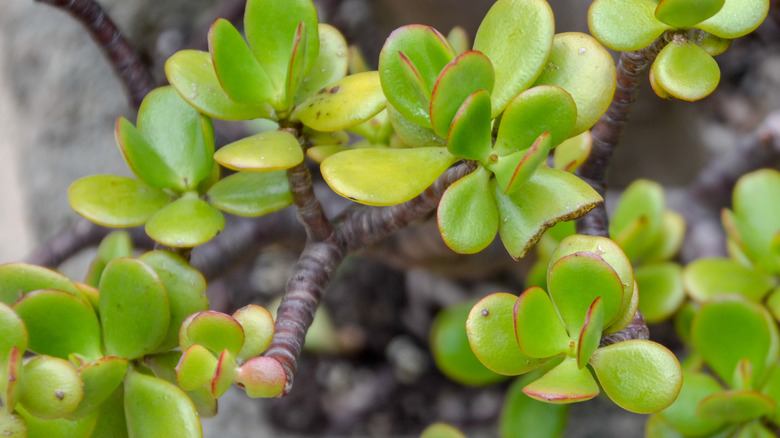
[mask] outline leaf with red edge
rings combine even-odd
[[[579,338],[577,345],[577,363],[579,368],[584,368],[592,355],[598,347],[601,339],[604,316],[604,307],[602,297],[597,297],[588,309]]]
[[[479,90],[468,96],[455,114],[448,131],[444,135],[447,139],[447,149],[455,156],[484,162],[489,155],[492,144],[492,139],[490,117],[490,97],[487,91]]]
[[[531,178],[538,168],[542,166],[546,161],[550,150],[553,146],[551,133],[547,131],[536,140],[531,147],[503,157],[499,157],[497,162],[490,167],[491,171],[495,174],[497,183],[502,190],[504,194],[510,195],[515,192],[526,182]]]
[[[238,368],[235,383],[244,389],[249,397],[254,398],[262,397],[265,398],[275,397],[281,394],[284,390],[287,384],[287,376],[282,365],[277,359],[266,356],[258,356],[250,359]]]
[[[183,350],[194,344],[199,344],[209,349],[215,354],[220,354],[225,348],[235,357],[243,346],[245,337],[243,329],[239,323],[229,315],[215,311],[203,311],[191,315],[185,319],[180,328],[180,345]]]
[[[522,293],[514,306],[513,313],[517,342],[520,348],[526,355],[536,358],[549,358],[570,351],[570,338],[563,325],[554,306],[547,293],[539,287],[532,287]]]
[[[598,385],[587,368],[578,368],[577,359],[572,357],[567,357],[557,366],[522,389],[525,394],[540,401],[551,403],[570,403],[584,401],[594,398],[600,391]]]
[[[440,137],[447,137],[452,121],[465,99],[477,91],[484,90],[489,94],[493,90],[494,80],[494,74],[491,62],[483,53],[476,51],[469,51],[459,55],[444,67],[437,79],[431,93],[430,109],[429,113],[433,129]]]
[[[447,188],[440,201],[437,213],[438,225],[444,242],[453,250],[462,254],[472,254],[480,251],[487,247],[494,239],[498,230],[498,211],[489,189],[490,173],[480,166],[473,172],[457,181]]]
[[[658,5],[655,11],[655,17],[660,21],[676,28],[688,28],[694,26],[718,13],[727,1],[723,0],[699,0],[695,2],[691,2],[687,0],[661,0]]]

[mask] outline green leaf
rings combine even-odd
[[[617,404],[628,411],[645,414],[659,412],[673,403],[680,391],[683,381],[682,369],[674,354],[665,347],[652,341],[635,339],[610,345],[596,350],[590,361],[602,387],[609,397]]]
[[[629,51],[638,50],[649,45],[665,31],[671,27],[655,18],[655,11],[658,5],[657,1],[653,0],[596,0],[591,6],[588,13],[588,24],[591,34],[604,45],[614,50],[621,51]]]
[[[0,403],[5,408],[0,410],[0,431],[4,427],[2,415],[7,412],[12,412],[15,407],[22,392],[23,384],[23,377],[24,365],[23,361],[24,351],[15,346],[11,346],[8,350],[4,352],[0,366]]]
[[[279,396],[284,389],[287,383],[287,376],[283,367],[277,359],[266,356],[258,356],[247,360],[243,365],[238,368],[235,383],[242,388],[246,390],[247,395],[252,398],[262,397],[267,398]]]
[[[553,145],[551,133],[548,131],[542,134],[528,149],[522,150],[503,157],[498,157],[496,162],[488,168],[496,175],[497,184],[504,194],[510,195],[514,193],[526,182],[533,176],[537,169],[546,162],[549,152]]]
[[[499,422],[499,433],[502,438],[523,438],[527,436],[528,431],[533,431],[534,436],[538,438],[560,438],[564,432],[568,415],[568,405],[544,403],[529,397],[522,390],[524,386],[530,382],[526,375],[515,381],[508,389],[503,406]]]
[[[180,387],[187,391],[194,390],[205,385],[209,385],[214,376],[215,371],[217,370],[218,360],[211,351],[199,344],[193,344],[184,350],[176,368],[176,380]]]
[[[399,28],[392,32],[384,44],[379,57],[379,69],[382,88],[389,102],[407,119],[425,127],[431,126],[426,103],[421,97],[429,99],[431,91],[440,72],[455,56],[455,51],[445,37],[431,27],[420,25],[408,25]]]
[[[572,357],[567,357],[557,366],[538,379],[523,388],[523,393],[537,400],[550,403],[573,403],[592,399],[601,392],[598,385],[587,368],[578,368],[577,359]]]
[[[709,55],[714,56],[722,54],[730,47],[731,41],[730,39],[721,38],[706,32],[701,32],[696,41]]]
[[[297,138],[288,131],[280,130],[272,130],[238,140],[219,149],[214,155],[214,159],[222,165],[231,169],[241,171],[263,171],[288,169],[301,163],[304,158],[303,152]]]
[[[576,105],[577,119],[569,136],[581,134],[591,128],[606,111],[612,99],[616,85],[616,72],[612,56],[591,36],[577,32],[568,32],[555,35],[551,52],[543,71],[533,85],[553,85],[561,87],[570,94]]]
[[[70,420],[75,420],[83,418],[93,412],[109,398],[119,386],[126,372],[128,363],[127,359],[115,357],[105,357],[81,366],[78,371],[84,383],[84,394],[83,399],[76,410],[67,416]]]
[[[496,373],[485,367],[475,355],[470,346],[466,330],[466,320],[475,302],[470,300],[444,309],[437,314],[431,326],[430,337],[430,347],[437,367],[447,377],[461,384],[478,386],[489,385],[505,380],[505,376]]]
[[[242,327],[234,318],[224,313],[213,311],[202,311],[187,317],[181,326],[179,336],[181,348],[186,349],[195,344],[199,344],[209,349],[215,354],[220,354],[225,348],[235,357],[243,347],[245,336]]]
[[[709,367],[724,381],[733,387],[734,371],[740,360],[747,359],[753,367],[752,385],[761,380],[768,365],[778,361],[778,338],[777,327],[768,312],[759,305],[736,296],[730,296],[710,301],[703,305],[693,320],[692,331],[693,344]],[[750,342],[744,341],[750,338]]]
[[[665,209],[664,192],[660,184],[649,180],[640,179],[635,181],[625,190],[620,198],[610,219],[609,228],[610,235],[632,261],[641,260],[645,248],[656,241],[661,230],[663,214]]]
[[[195,196],[184,196],[154,214],[147,222],[145,228],[147,234],[156,241],[165,245],[173,247],[193,247],[204,243],[212,239],[224,228],[225,220],[221,212]]]
[[[262,354],[268,347],[272,340],[275,328],[273,317],[267,309],[261,306],[250,304],[235,311],[232,316],[241,326],[245,335],[245,339],[244,343],[236,357],[239,361],[244,361],[252,357]]]
[[[570,136],[577,117],[577,108],[570,94],[558,86],[540,85],[527,90],[519,94],[509,102],[501,119],[494,151],[497,155],[504,155],[526,149],[532,145],[536,139],[546,132],[550,132],[552,147],[556,146]]]
[[[151,187],[162,189],[170,188],[182,192],[195,189],[200,181],[206,178],[212,172],[214,148],[214,135],[210,119],[204,116],[182,99],[172,86],[156,88],[144,98],[138,113],[137,130],[125,119],[121,118],[117,121],[116,132],[117,142],[128,164],[138,178]]]
[[[733,209],[738,218],[736,225],[744,242],[746,251],[754,262],[765,269],[776,274],[780,274],[780,253],[774,252],[771,248],[772,242],[780,242],[780,238],[777,237],[780,232],[780,172],[770,169],[763,169],[744,175],[738,180],[733,193]]]
[[[298,117],[305,124],[318,131],[330,132],[350,128],[360,124],[372,118],[385,108],[386,100],[382,92],[378,71],[371,71],[348,76],[322,89],[300,104],[293,117]]]
[[[124,409],[124,403],[123,399],[124,393],[123,385],[120,385],[108,399],[97,408],[97,421],[95,425],[92,437],[128,438],[128,434]]]
[[[217,19],[211,27],[208,34],[208,42],[214,68],[222,88],[231,100],[245,104],[254,105],[271,102],[280,91],[274,85],[269,76],[260,64],[237,29],[228,21],[224,19]]]
[[[25,263],[17,262],[15,263],[9,263],[0,265],[0,301],[6,305],[11,306],[20,298],[30,292],[41,289],[54,289],[64,291],[84,299],[83,295],[71,280],[59,273],[50,269]]]
[[[487,247],[494,239],[498,230],[498,211],[489,189],[490,173],[480,166],[475,171],[452,184],[445,192],[442,197],[437,211],[438,225],[444,242],[453,250],[462,254],[472,254],[480,251]]]
[[[528,181],[512,195],[504,195],[497,184],[493,184],[493,195],[499,210],[499,232],[503,243],[510,255],[516,258],[522,258],[539,239],[544,231],[559,221],[571,220],[583,215],[602,202],[601,198],[587,183],[566,172],[540,167]]]
[[[303,78],[295,96],[294,104],[298,105],[320,89],[341,79],[347,74],[348,64],[348,47],[343,35],[335,27],[320,22],[318,26],[319,36],[319,53],[313,65]]]
[[[309,33],[311,28],[307,28],[304,22],[301,22],[296,29],[292,53],[283,90],[284,90],[283,99],[276,106],[277,110],[286,112],[294,103],[294,98],[299,86],[302,82],[304,73],[304,64],[307,58],[306,47],[307,34]]]
[[[655,17],[660,21],[676,28],[689,28],[713,16],[723,7],[726,2],[725,0],[708,0],[692,2],[685,0],[661,0],[658,4],[655,13]]]
[[[135,371],[131,369],[125,379],[124,392],[124,401],[127,426],[130,438],[153,437],[163,437],[198,438],[202,437],[201,425],[195,408],[189,397],[178,387],[164,380]]]
[[[21,393],[19,403],[28,411],[35,416],[42,419],[55,419],[64,417],[74,411],[82,400],[84,395],[83,382],[78,372],[69,362],[60,358],[45,356],[36,356],[24,365],[24,389]]]
[[[570,339],[554,306],[547,293],[539,287],[532,287],[523,292],[516,302],[513,313],[517,342],[520,348],[526,355],[536,358],[547,358],[559,355],[570,351]]]
[[[492,100],[493,118],[501,113],[507,105],[516,95],[530,86],[540,74],[551,49],[554,32],[554,22],[552,10],[545,0],[498,0],[487,13],[480,25],[474,40],[474,49],[483,52],[492,62],[495,72],[495,85],[491,95]]]
[[[9,357],[11,349],[15,347],[22,353],[27,349],[29,338],[28,331],[21,316],[16,313],[12,308],[4,303],[0,302],[0,367],[4,366]],[[2,385],[2,377],[0,377],[0,385]],[[4,396],[0,390],[0,397]]]
[[[673,258],[679,251],[682,245],[685,235],[686,227],[685,221],[681,215],[670,210],[664,210],[661,220],[661,228],[656,239],[645,249],[643,256],[643,262],[648,263],[665,261]]]
[[[100,292],[99,313],[105,351],[108,355],[134,359],[150,353],[164,340],[170,322],[169,300],[164,286],[159,277],[150,266],[138,260],[129,258],[118,258],[108,264],[100,281]]]
[[[602,335],[602,330],[604,319],[604,301],[601,297],[597,297],[590,306],[586,314],[577,344],[577,361],[578,367],[583,368],[586,366],[590,358],[599,346]]]
[[[450,126],[456,114],[465,100],[475,92],[482,90],[486,91],[488,97],[493,89],[494,81],[494,74],[491,62],[485,55],[477,51],[469,51],[459,55],[444,67],[438,77],[432,90],[429,113],[432,126],[437,135],[446,138],[450,130]],[[490,108],[488,100],[488,109]]]
[[[151,188],[132,178],[110,175],[93,175],[76,180],[68,190],[68,196],[71,207],[78,214],[100,225],[112,227],[128,227],[142,225],[156,212],[165,206],[171,201],[171,197],[163,191]]]
[[[0,410],[0,431],[8,438],[27,438],[28,427],[22,416],[14,412],[9,412],[5,410]]]
[[[544,360],[530,358],[521,351],[517,344],[513,314],[517,296],[506,293],[495,293],[484,298],[475,305],[470,312],[466,321],[466,329],[470,345],[476,356],[487,368],[500,374],[509,375],[518,375],[529,371],[542,364]]]
[[[165,69],[167,78],[183,99],[199,111],[211,117],[227,120],[246,120],[260,118],[276,119],[276,116],[272,107],[267,103],[255,104],[247,104],[233,101],[223,89],[217,76],[209,53],[195,50],[183,50],[176,53],[165,62]]]
[[[29,349],[37,353],[67,359],[70,354],[78,354],[90,360],[94,360],[102,356],[101,350],[100,327],[92,307],[86,300],[63,291],[43,289],[28,293],[12,307],[24,322],[29,334]]]
[[[465,438],[465,435],[460,431],[454,427],[448,424],[444,423],[434,423],[425,429],[420,436],[420,438]]]
[[[634,273],[639,291],[639,307],[647,323],[654,324],[665,320],[672,316],[683,303],[685,298],[685,292],[682,279],[682,268],[676,263],[667,262],[642,266],[637,268]]]
[[[769,0],[728,0],[716,15],[695,26],[707,32],[722,38],[733,39],[748,34],[757,28],[766,17],[769,9]]]
[[[696,414],[697,407],[702,399],[708,396],[723,391],[721,385],[710,375],[698,372],[683,372],[683,384],[675,402],[659,414],[668,423],[685,436],[709,436],[719,429],[724,423],[724,419],[706,419]]]
[[[547,278],[548,289],[553,302],[572,337],[579,335],[589,309],[596,298],[601,297],[603,301],[604,312],[602,329],[621,316],[619,312],[624,298],[622,285],[619,276],[611,266],[597,254],[586,252],[579,252],[556,259],[552,259]]]
[[[394,205],[410,200],[421,193],[437,179],[457,158],[448,153],[445,148],[434,147],[407,149],[360,149],[344,151],[329,157],[321,163],[322,175],[330,187],[340,195],[361,203],[372,205]]]
[[[293,201],[285,171],[269,171],[265,172],[239,172],[221,180],[206,193],[208,202],[215,207],[232,214],[251,217],[260,216],[273,212],[291,205]]]
[[[780,404],[776,403],[780,400],[780,367],[774,365],[765,383],[761,389],[762,393],[770,397],[776,404],[775,411],[768,415],[769,420],[776,424],[780,418]]]
[[[213,397],[217,398],[223,395],[227,390],[237,375],[238,371],[238,366],[235,359],[228,350],[223,350],[219,357],[215,373],[209,389]]]
[[[673,41],[664,47],[658,55],[651,68],[655,84],[661,87],[663,91],[676,98],[689,101],[699,100],[710,94],[718,85],[720,78],[720,70],[715,60],[702,48],[689,42],[677,42]]]
[[[699,417],[710,420],[716,420],[725,421],[731,423],[739,423],[759,418],[774,411],[776,407],[776,403],[770,398],[759,392],[751,390],[732,390],[713,394],[704,398],[697,406],[696,413]]]
[[[267,72],[276,90],[282,90],[287,79],[291,60],[294,54],[294,39],[299,25],[302,21],[307,30],[302,49],[305,54],[302,71],[309,72],[319,53],[319,34],[313,30],[318,29],[317,12],[311,0],[287,0],[283,2],[272,0],[248,0],[244,15],[244,28],[249,45],[263,69]]]
[[[492,143],[490,116],[490,96],[486,90],[479,90],[468,96],[455,114],[448,132],[443,135],[447,138],[447,149],[455,156],[473,160],[484,161],[488,157]]]
[[[593,141],[590,131],[586,131],[581,134],[566,140],[554,149],[553,157],[555,169],[562,170],[573,173],[577,168],[583,164],[591,152]]]
[[[145,253],[138,259],[151,267],[159,277],[163,284],[168,296],[170,312],[170,323],[164,340],[158,347],[158,351],[166,351],[174,348],[179,345],[179,328],[183,321],[191,314],[208,309],[208,298],[206,292],[206,281],[202,274],[179,255],[170,251],[157,250]]]
[[[129,233],[122,231],[114,231],[104,238],[98,247],[97,254],[91,264],[88,272],[85,281],[89,286],[96,287],[99,283],[100,276],[107,263],[115,258],[122,257],[128,257],[132,255],[133,245]]]
[[[723,258],[702,258],[696,260],[685,267],[683,274],[683,280],[686,291],[695,300],[703,302],[721,295],[732,294],[739,294],[753,301],[760,301],[777,284],[777,280],[773,277],[744,266],[732,260]]]

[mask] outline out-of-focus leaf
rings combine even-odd
[[[100,225],[114,227],[129,227],[144,224],[151,216],[170,202],[171,197],[163,191],[151,188],[132,178],[110,175],[92,175],[80,179],[73,183],[68,190],[68,196],[71,207],[78,214]]]

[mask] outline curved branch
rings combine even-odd
[[[150,72],[142,62],[138,54],[124,37],[115,24],[95,0],[35,0],[64,10],[84,25],[91,36],[101,49],[117,75],[124,84],[132,107],[138,109],[145,95],[155,88],[156,84]]]

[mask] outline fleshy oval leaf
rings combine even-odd
[[[579,368],[584,368],[587,364],[590,358],[599,346],[602,335],[602,330],[604,319],[604,301],[601,297],[597,297],[588,309],[582,327],[577,344],[577,364]]]
[[[103,340],[105,351],[108,355],[134,359],[151,352],[164,340],[169,325],[170,317],[169,302],[166,290],[160,278],[150,266],[138,260],[129,258],[118,258],[108,263],[100,282],[99,316],[103,334]]]
[[[503,155],[526,149],[532,145],[536,139],[546,132],[550,132],[552,147],[556,146],[569,137],[577,119],[577,107],[571,95],[565,90],[557,86],[547,85],[539,85],[522,92],[509,102],[502,117],[497,136],[496,143],[493,149],[496,154]]]
[[[223,211],[233,214],[250,217],[261,216],[273,212],[291,205],[293,201],[289,186],[289,182],[285,171],[269,171],[267,172],[239,172],[223,179],[210,188],[207,194],[207,199],[210,204]]]
[[[486,90],[479,90],[467,97],[455,114],[448,131],[444,135],[447,139],[447,148],[453,155],[467,159],[482,161],[488,156],[492,143],[490,116],[490,96]]]
[[[128,434],[132,437],[147,437],[162,436],[188,438],[198,438],[202,437],[201,425],[194,405],[190,398],[177,386],[159,378],[141,373],[130,369],[124,383],[124,403]]]
[[[193,247],[204,243],[212,239],[224,228],[225,220],[221,212],[196,196],[185,196],[175,201],[154,214],[147,222],[145,228],[147,234],[155,241],[171,247]]]
[[[743,241],[746,253],[756,263],[770,273],[780,274],[780,205],[780,172],[772,169],[762,169],[742,176],[738,181],[734,189],[733,197],[734,219],[735,224]]]
[[[220,148],[214,155],[214,159],[222,165],[231,169],[241,171],[257,171],[280,170],[291,168],[302,162],[304,158],[303,152],[297,138],[289,132],[281,130],[274,130],[244,138]]]
[[[596,298],[601,297],[603,301],[604,311],[602,330],[619,317],[624,297],[622,284],[618,275],[612,267],[598,255],[590,252],[579,252],[557,259],[552,259],[547,278],[548,288],[552,300],[559,312],[571,336],[578,336],[582,328],[589,308]]]
[[[319,42],[317,12],[314,6],[310,0],[289,0],[282,2],[271,0],[248,0],[244,15],[244,27],[249,45],[263,69],[267,72],[277,90],[282,90],[285,84],[295,50],[294,39],[301,23],[306,30],[306,37],[301,43],[303,47],[299,50],[306,54],[302,68],[302,72],[308,72],[318,56],[319,50]]]
[[[662,49],[651,67],[655,84],[661,87],[663,91],[676,98],[689,101],[699,100],[710,94],[718,85],[720,78],[720,70],[715,60],[699,46],[686,41],[677,43],[673,41]]]
[[[729,385],[733,387],[735,371],[738,363],[745,358],[753,367],[752,385],[761,379],[768,365],[777,361],[778,353],[778,334],[775,322],[764,308],[736,295],[713,300],[704,304],[694,318],[692,325],[692,343],[713,372]],[[750,343],[744,340],[750,338]]]
[[[659,414],[668,423],[685,436],[707,436],[719,429],[725,422],[721,419],[705,419],[696,414],[697,407],[700,401],[710,395],[723,391],[721,384],[710,375],[698,372],[691,372],[685,371],[683,375],[683,384],[675,402]]]
[[[457,181],[447,188],[441,199],[437,212],[438,223],[440,232],[445,243],[456,252],[463,254],[472,254],[480,251],[487,247],[494,239],[498,230],[498,211],[490,192],[489,185],[490,173],[480,166],[473,172]]]
[[[543,70],[533,85],[552,85],[561,87],[570,94],[576,105],[577,119],[569,136],[578,135],[590,129],[606,111],[612,99],[616,85],[616,73],[612,57],[597,40],[586,34],[575,32],[555,34],[551,53]]]
[[[769,0],[728,0],[717,14],[698,24],[696,27],[719,37],[727,39],[734,39],[751,32],[757,28],[766,17],[769,9]]]
[[[676,28],[689,28],[713,16],[723,7],[726,2],[725,0],[708,0],[692,2],[685,0],[661,0],[658,5],[655,11],[655,17],[662,22]]]
[[[211,55],[207,52],[192,50],[178,51],[165,62],[165,70],[167,78],[183,99],[199,111],[211,117],[226,120],[247,120],[259,118],[276,119],[275,112],[269,103],[249,104],[233,101],[223,89],[216,74]]]
[[[518,299],[513,310],[516,337],[518,345],[525,355],[536,358],[548,358],[568,352],[570,339],[554,306],[547,293],[539,287],[532,287],[523,292]]]
[[[617,404],[628,411],[645,414],[659,412],[673,403],[680,391],[683,381],[682,369],[675,355],[665,347],[652,341],[635,339],[610,345],[596,350],[590,361],[602,387],[609,397]]]
[[[709,420],[716,420],[725,421],[731,423],[740,423],[760,418],[774,411],[776,407],[776,402],[769,397],[757,391],[751,390],[731,390],[712,394],[701,400],[696,409],[696,414],[700,417]]]
[[[372,118],[385,108],[386,100],[382,92],[378,71],[370,71],[348,76],[319,90],[306,100],[302,102],[293,116],[299,118],[304,124],[318,131],[329,132],[346,129],[360,124]]]
[[[397,149],[360,149],[344,151],[329,157],[321,163],[321,170],[324,178],[330,187],[340,195],[358,202],[370,205],[394,205],[410,200],[421,193],[437,179],[457,158],[448,153],[444,147],[427,147],[425,148]]]
[[[647,323],[652,324],[668,319],[683,303],[685,299],[685,291],[682,280],[682,269],[677,263],[662,263],[645,265],[637,268],[634,273],[639,291],[639,307]]]
[[[219,357],[214,375],[210,385],[211,395],[216,398],[222,396],[230,386],[237,374],[238,370],[238,366],[235,359],[228,350],[223,350]]]
[[[647,46],[651,43],[670,27],[655,18],[655,13],[658,3],[653,0],[596,0],[590,7],[588,14],[588,24],[591,34],[604,45],[614,50],[621,51],[629,51],[638,50]]]
[[[483,365],[475,355],[470,346],[465,323],[475,301],[468,301],[444,309],[437,314],[431,326],[430,339],[431,350],[438,369],[447,377],[462,384],[480,386],[493,384],[506,379],[503,375],[495,373]]]
[[[349,60],[347,43],[342,34],[335,27],[322,23],[318,23],[320,49],[319,53],[313,65],[303,78],[295,96],[294,104],[298,105],[320,89],[341,79],[347,74]]]
[[[554,169],[563,170],[569,172],[573,172],[586,161],[591,152],[593,143],[593,139],[590,131],[586,131],[581,134],[566,140],[555,148],[553,153]]]
[[[277,91],[267,72],[262,67],[238,30],[228,21],[224,19],[218,19],[212,25],[208,33],[208,42],[214,68],[222,88],[231,100],[245,104],[260,104],[270,102]]]
[[[261,306],[250,304],[235,311],[232,316],[241,326],[244,332],[245,337],[245,341],[236,357],[239,360],[244,361],[252,357],[260,355],[267,349],[271,342],[274,332],[274,319],[268,310]]]
[[[512,257],[521,258],[533,247],[545,230],[560,221],[572,220],[583,215],[602,202],[601,198],[589,185],[573,175],[563,171],[540,167],[529,180],[511,195],[504,195],[497,184],[493,183],[493,195],[499,210],[499,233],[504,246]]]
[[[548,158],[549,152],[553,145],[551,133],[548,131],[542,134],[528,149],[522,150],[503,157],[497,157],[496,163],[489,167],[495,175],[497,183],[504,194],[510,195],[515,192],[526,182],[531,178],[538,168],[544,164]]]
[[[550,403],[570,403],[590,400],[600,393],[599,387],[588,369],[578,367],[576,358],[567,357],[557,366],[549,371],[541,377],[523,388],[523,393],[537,400]]]
[[[59,358],[47,356],[36,356],[24,365],[24,389],[20,396],[19,402],[29,412],[39,418],[46,419],[55,419],[64,417],[74,411],[82,400],[84,395],[84,384],[77,370],[66,360]]]
[[[171,201],[171,197],[162,191],[147,186],[137,180],[128,177],[109,175],[92,175],[80,179],[74,182],[68,190],[68,196],[71,207],[78,214],[100,225],[114,227],[128,227],[142,225],[159,210],[164,207]]]
[[[176,374],[176,382],[186,391],[190,391],[209,384],[213,378],[214,374],[217,369],[218,360],[213,353],[203,346],[199,344],[193,344],[184,350],[178,363],[175,368]]]
[[[54,289],[64,291],[83,298],[83,295],[72,281],[63,275],[53,270],[39,266],[20,262],[0,264],[0,301],[6,305],[11,306],[20,298],[30,292],[41,289]]]
[[[609,228],[610,235],[632,261],[641,260],[645,249],[657,240],[661,230],[663,214],[665,209],[664,191],[661,185],[649,180],[639,179],[628,186],[621,196],[610,219]]]
[[[532,431],[540,437],[551,438],[559,438],[563,436],[568,416],[568,405],[544,403],[529,397],[522,392],[523,387],[533,380],[533,376],[529,374],[515,380],[507,391],[499,421],[499,436],[506,438],[523,438],[527,431]]]
[[[494,74],[491,62],[483,53],[476,51],[469,51],[459,55],[448,64],[444,68],[439,75],[432,90],[429,113],[433,129],[440,137],[447,137],[454,117],[465,100],[476,91],[485,90],[489,96],[494,84]],[[490,107],[488,104],[488,115]]]
[[[496,293],[487,296],[478,302],[471,310],[466,321],[466,329],[471,347],[478,359],[489,369],[497,373],[507,375],[517,375],[530,371],[545,361],[532,358],[524,354],[517,345],[513,312],[515,303],[518,297],[507,293]]]
[[[0,364],[5,364],[9,357],[12,348],[16,348],[20,352],[24,352],[27,348],[29,340],[28,332],[23,320],[11,307],[0,301]]]
[[[102,356],[101,349],[101,330],[96,316],[91,305],[83,299],[63,291],[43,289],[35,291],[27,294],[13,306],[14,310],[24,322],[29,334],[29,349],[37,353],[67,359],[70,354],[78,354],[90,360],[96,359]]]
[[[208,309],[208,297],[206,293],[206,281],[202,274],[188,263],[182,256],[170,251],[156,250],[144,254],[137,258],[152,268],[159,277],[165,288],[168,297],[170,313],[170,323],[164,340],[158,347],[158,351],[167,351],[179,345],[179,328],[183,321],[191,314]]]
[[[235,358],[243,346],[245,338],[244,332],[240,324],[232,317],[224,313],[213,311],[204,311],[189,315],[181,325],[179,337],[181,346],[184,350],[195,344],[199,344],[209,349],[215,354],[220,354],[226,348]]]
[[[379,71],[382,88],[389,102],[406,118],[423,127],[430,127],[429,108],[420,96],[421,92],[429,99],[437,77],[441,71],[455,56],[455,51],[443,35],[431,27],[420,25],[408,25],[397,29],[390,34],[381,51],[379,58]],[[416,78],[409,77],[409,67],[413,67]]]
[[[490,9],[482,21],[476,34],[473,48],[483,53],[492,61],[495,73],[495,84],[491,95],[493,117],[497,116],[517,94],[529,87],[540,74],[551,49],[554,35],[554,22],[552,10],[547,2],[542,0],[498,0]]]
[[[119,257],[128,257],[132,255],[133,245],[130,234],[125,231],[113,231],[103,239],[98,247],[97,253],[90,266],[83,282],[92,287],[97,287],[102,272],[108,262]]]
[[[407,145],[413,147],[428,147],[439,146],[443,147],[447,146],[447,141],[434,133],[432,128],[419,125],[407,119],[391,105],[388,103],[387,109],[389,119],[395,132],[400,140]]]

